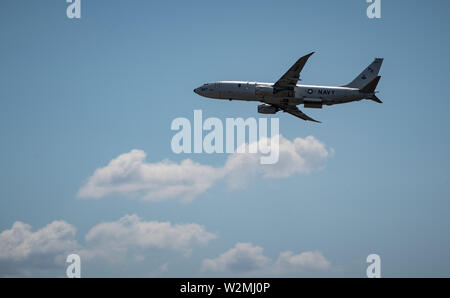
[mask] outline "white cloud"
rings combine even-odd
[[[278,259],[275,264],[275,270],[280,273],[287,273],[306,272],[319,271],[326,270],[330,268],[330,263],[320,252],[314,251],[309,251],[305,252],[295,255],[290,251],[286,251],[281,253]]]
[[[256,246],[254,246],[250,243],[237,243],[234,248],[232,248],[214,259],[205,259],[203,262],[202,267],[202,271],[222,272],[235,272],[239,273],[244,272],[250,272],[263,269],[271,260],[263,255],[263,248]]]
[[[222,174],[215,168],[196,163],[189,159],[184,160],[179,164],[167,160],[156,163],[149,163],[145,162],[146,154],[143,150],[132,150],[131,152],[123,154],[112,160],[106,167],[97,169],[84,186],[78,192],[79,197],[88,198],[99,198],[114,194],[125,194],[137,195],[145,200],[158,200],[170,197],[180,197],[185,200],[188,201],[211,187],[215,180],[219,178]]]
[[[128,260],[135,261],[142,261],[152,256],[152,253],[163,250],[188,255],[196,245],[205,245],[217,236],[205,230],[203,226],[194,223],[186,224],[173,224],[169,222],[144,221],[136,215],[127,215],[114,222],[101,223],[95,226],[86,234],[85,245],[78,244],[75,238],[76,230],[73,226],[63,221],[55,221],[40,230],[33,232],[30,225],[20,222],[14,223],[11,229],[3,231],[0,235],[0,276],[34,276],[56,271],[64,274],[66,266],[66,257],[70,254],[75,253],[81,256],[82,262],[94,260],[115,264]],[[167,265],[163,265],[160,269],[162,272],[167,271]]]
[[[230,249],[216,258],[203,260],[202,265],[202,271],[216,272],[239,273],[243,274],[248,273],[257,273],[273,275],[276,274],[307,273],[328,270],[331,266],[330,262],[319,252],[315,251],[309,251],[294,255],[291,251],[282,252],[275,262],[263,255],[263,247],[255,246],[250,243],[237,243],[234,247]]]
[[[279,161],[272,165],[260,165],[261,154],[245,153],[235,153],[229,156],[224,166],[217,168],[197,163],[187,159],[179,163],[166,160],[161,162],[153,163],[146,162],[146,153],[141,150],[133,150],[128,153],[123,154],[114,159],[105,167],[97,169],[77,193],[80,198],[100,198],[112,195],[123,195],[151,201],[175,198],[180,198],[183,202],[188,202],[209,189],[220,179],[225,179],[232,188],[241,186],[251,176],[260,175],[265,178],[285,178],[297,174],[308,174],[315,170],[323,168],[325,162],[332,152],[332,149],[328,150],[324,144],[311,136],[304,138],[297,138],[291,142],[280,135]],[[254,143],[246,146],[248,148],[259,144]]]
[[[145,258],[143,256],[154,250],[166,250],[179,251],[186,255],[190,253],[195,245],[203,245],[216,238],[215,234],[206,231],[204,227],[195,223],[174,225],[169,222],[145,221],[141,220],[137,215],[127,215],[117,221],[102,223],[95,226],[86,234],[86,248],[82,254],[87,258],[91,258],[100,257],[114,262],[119,261],[128,256],[134,256],[137,260]]]
[[[249,177],[256,176],[261,176],[266,179],[283,178],[287,178],[296,174],[309,174],[315,170],[319,170],[323,168],[326,160],[333,153],[332,149],[328,150],[324,144],[312,136],[304,138],[295,138],[292,142],[280,135],[279,140],[279,159],[277,163],[273,164],[261,165],[260,162],[261,153],[254,154],[246,153],[240,154],[236,153],[231,155],[225,164],[224,169],[227,174],[226,178],[229,184],[233,188],[238,188],[245,184]],[[250,147],[258,146],[257,142],[246,146],[246,152],[250,152]],[[265,138],[259,142],[268,142]]]
[[[67,265],[65,262],[67,255],[74,253],[81,255],[82,262],[99,261],[117,265],[126,262],[138,262],[149,260],[160,253],[179,253],[188,256],[196,246],[205,245],[218,236],[209,232],[202,226],[194,223],[184,224],[173,224],[169,222],[145,221],[135,215],[127,215],[116,221],[100,223],[89,230],[85,237],[85,244],[81,245],[75,240],[76,228],[64,221],[55,221],[33,233],[31,226],[21,222],[14,223],[11,229],[3,231],[0,235],[0,276],[35,276],[41,274],[48,276],[49,272],[58,272],[62,275]],[[309,273],[328,270],[331,266],[329,261],[318,251],[309,251],[297,254],[288,251],[280,253],[276,262],[264,255],[263,248],[249,243],[237,243],[234,247],[223,253],[216,258],[204,259],[202,263],[202,272],[278,275],[300,273]],[[162,263],[152,274],[160,275],[168,272],[168,263]]]
[[[63,221],[55,221],[39,230],[33,232],[30,225],[20,222],[15,222],[11,229],[3,231],[0,235],[0,275],[17,275],[15,274],[25,275],[33,270],[46,270],[60,266],[64,266],[66,256],[79,248],[75,238],[76,229],[71,225]]]

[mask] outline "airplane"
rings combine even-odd
[[[275,83],[271,83],[240,81],[221,81],[205,84],[193,90],[195,93],[204,97],[216,99],[240,100],[247,101],[258,101],[263,103],[258,106],[258,113],[265,114],[275,114],[281,110],[304,120],[320,123],[299,110],[297,106],[303,104],[305,108],[322,108],[323,104],[329,106],[367,99],[380,103],[383,103],[376,95],[377,91],[375,90],[382,76],[378,76],[384,58],[377,58],[352,81],[348,84],[341,86],[333,86],[303,85],[297,84],[300,79],[300,73],[308,60],[315,52],[313,52],[302,57]]]

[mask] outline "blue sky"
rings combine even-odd
[[[76,227],[75,239],[81,248],[86,246],[86,235],[100,223],[115,222],[127,215],[137,214],[143,222],[157,221],[183,225],[195,222],[216,237],[203,243],[194,240],[192,251],[144,248],[137,262],[132,249],[121,264],[93,258],[82,265],[84,276],[224,276],[267,274],[263,272],[226,271],[206,273],[201,270],[203,260],[217,258],[240,242],[264,249],[264,256],[275,262],[281,252],[320,252],[330,265],[324,270],[288,272],[280,276],[365,276],[367,254],[376,253],[382,258],[382,276],[450,276],[450,220],[446,213],[450,209],[449,158],[450,140],[446,131],[450,124],[447,86],[450,44],[448,12],[450,8],[448,1],[382,1],[382,19],[369,21],[365,12],[368,4],[364,0],[340,1],[323,0],[307,1],[133,1],[82,0],[82,20],[68,20],[65,0],[41,1],[7,0],[0,3],[0,137],[0,232],[10,230],[16,221],[30,224],[34,233],[57,219]],[[322,124],[308,123],[280,113],[280,132],[287,140],[312,136],[335,153],[326,159],[323,169],[306,174],[297,173],[282,179],[257,178],[248,181],[243,188],[232,190],[223,182],[216,183],[188,205],[175,200],[150,202],[124,195],[113,195],[97,199],[79,198],[77,193],[96,169],[107,166],[110,161],[136,148],[145,151],[148,164],[167,159],[177,163],[188,158],[203,165],[222,167],[229,156],[223,154],[173,154],[169,145],[174,135],[169,126],[176,117],[193,118],[193,110],[202,109],[204,117],[258,117],[255,103],[215,101],[199,97],[191,91],[206,81],[227,80],[276,81],[300,56],[316,50],[301,74],[305,84],[346,84],[376,57],[384,57],[379,88],[382,105],[367,101],[306,111],[311,117],[321,120]],[[24,266],[34,276],[64,276],[65,266],[32,266],[27,258],[23,262],[4,260],[2,275],[18,274],[10,268]]]

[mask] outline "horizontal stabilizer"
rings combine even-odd
[[[378,103],[384,103],[375,95],[374,94],[372,98],[370,98],[370,99]]]

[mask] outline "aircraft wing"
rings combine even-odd
[[[296,85],[300,78],[300,73],[305,65],[310,56],[311,56],[315,53],[313,52],[309,54],[302,57],[274,84],[274,88],[278,87],[278,89],[291,89],[296,86]]]
[[[322,123],[321,122],[314,119],[305,114],[296,107],[298,106],[290,105],[274,105],[285,112],[302,119],[306,121],[310,121],[318,123]]]

